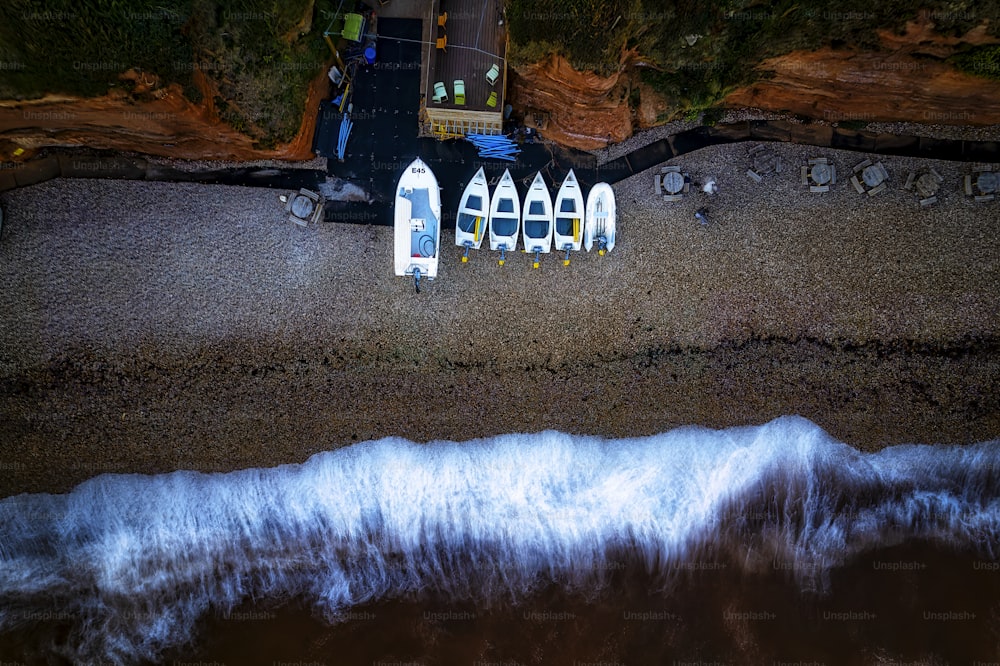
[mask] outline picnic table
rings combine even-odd
[[[851,182],[858,193],[865,193],[869,196],[873,196],[887,189],[888,172],[881,161],[873,164],[870,160],[866,159],[854,166]]]
[[[933,168],[919,174],[914,171],[910,172],[903,186],[905,190],[916,190],[917,194],[921,197],[919,203],[923,208],[937,202],[937,193],[944,178]]]
[[[680,201],[690,188],[690,180],[688,174],[682,172],[680,166],[664,166],[654,178],[654,191],[657,196],[662,195],[664,201],[671,202]]]
[[[831,180],[831,172],[830,165],[825,163],[819,163],[813,165],[810,171],[810,175],[813,181],[818,185],[827,185]]]
[[[922,196],[926,197],[933,196],[936,192],[939,186],[938,180],[931,173],[923,173],[916,181],[916,189]]]
[[[781,159],[769,148],[761,144],[759,144],[750,149],[749,154],[751,164],[751,168],[747,172],[747,176],[756,183],[761,183],[765,175],[772,173],[781,173]]]
[[[984,194],[990,194],[996,192],[998,185],[998,174],[994,172],[982,172],[978,175],[977,182],[977,188]]]
[[[964,188],[966,196],[974,196],[976,201],[991,201],[995,199],[997,192],[1000,187],[1000,174],[994,171],[991,164],[972,169],[972,174],[965,175],[964,180]]]
[[[828,158],[809,158],[807,165],[802,166],[800,175],[802,184],[809,186],[810,191],[815,193],[828,192],[831,185],[836,185],[836,169],[835,165],[829,163]]]
[[[677,172],[669,172],[663,175],[662,183],[663,189],[669,194],[677,194],[683,191],[684,183],[684,178],[682,174]]]
[[[885,179],[880,169],[876,165],[871,165],[863,169],[862,174],[862,179],[869,188],[874,188],[881,184]]]

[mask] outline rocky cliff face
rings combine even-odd
[[[885,52],[857,52],[827,48],[813,52],[795,52],[765,61],[759,68],[772,73],[774,77],[733,92],[724,101],[729,106],[750,106],[793,113],[835,122],[843,120],[878,121],[908,121],[933,124],[968,125],[990,125],[1000,123],[1000,82],[962,73],[942,60],[962,44],[988,44],[998,41],[986,34],[984,25],[959,38],[937,35],[928,21],[910,23],[904,33],[879,32]]]
[[[564,145],[587,148],[623,141],[634,132],[633,114],[628,103],[631,76],[625,62],[616,74],[605,77],[589,72],[576,71],[564,57],[553,55],[540,62],[516,70],[512,78],[509,99],[514,108],[524,112],[526,125],[538,127],[546,138]]]
[[[186,99],[178,85],[146,90],[140,85],[132,95],[119,94],[85,99],[62,96],[52,96],[28,102],[0,101],[0,161],[26,159],[42,147],[86,147],[136,152],[173,158],[215,160],[244,160],[267,159],[304,160],[312,158],[311,145],[316,118],[315,108],[326,93],[328,81],[325,72],[313,79],[308,92],[307,112],[295,138],[289,143],[268,151],[255,147],[253,139],[237,131],[221,120],[212,101],[217,94],[208,79],[195,71],[195,82],[202,93],[204,102],[195,105]]]
[[[943,61],[960,46],[996,43],[997,39],[988,35],[983,25],[958,38],[937,34],[927,18],[908,24],[903,32],[882,31],[879,35],[884,49],[876,52],[826,48],[816,51],[797,51],[760,63],[761,81],[728,94],[723,105],[793,113],[829,121],[907,121],[930,124],[985,125],[1000,123],[1000,82],[965,74]],[[623,56],[620,70],[609,78],[575,71],[565,59],[556,56],[517,70],[511,95],[516,107],[523,109],[527,119],[537,118],[546,138],[582,149],[593,149],[628,138],[635,129],[654,125],[674,106],[638,80],[639,57],[631,52]],[[629,104],[632,89],[638,89],[639,105],[633,108]]]
[[[728,94],[723,103],[731,107],[750,106],[831,121],[908,121],[939,124],[988,125],[1000,123],[1000,82],[963,74],[943,61],[961,46],[997,43],[983,25],[958,38],[935,33],[932,23],[925,18],[908,24],[902,33],[883,31],[880,35],[884,50],[874,52],[826,48],[816,51],[796,51],[760,64],[761,81]],[[269,151],[254,147],[253,140],[221,121],[211,102],[216,94],[205,77],[195,77],[206,101],[196,105],[186,100],[178,86],[150,90],[141,100],[125,96],[84,99],[53,97],[30,102],[0,102],[0,161],[11,160],[19,147],[21,160],[44,146],[87,146],[181,158],[232,160],[266,159],[309,160],[316,105],[327,91],[326,74],[318,76],[310,86],[308,112],[294,141]],[[618,70],[609,77],[575,70],[565,58],[552,56],[512,72],[509,100],[530,125],[538,127],[546,138],[568,146],[590,150],[627,139],[637,129],[656,125],[676,106],[639,81],[638,70],[644,65],[639,54],[629,51],[622,56]]]

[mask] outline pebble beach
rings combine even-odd
[[[693,191],[681,202],[667,203],[653,195],[653,169],[614,185],[619,213],[617,247],[605,257],[581,253],[565,268],[558,253],[545,257],[538,271],[521,252],[499,268],[493,252],[479,251],[464,265],[450,230],[443,231],[440,276],[415,295],[411,280],[392,276],[392,228],[329,223],[302,228],[288,222],[276,190],[188,184],[61,179],[3,194],[5,222],[0,252],[0,497],[23,492],[63,492],[97,473],[157,473],[180,469],[218,471],[301,462],[316,452],[389,435],[425,441],[552,429],[611,437],[643,436],[690,424],[714,427],[763,423],[782,414],[801,414],[846,443],[869,450],[900,443],[968,443],[1000,437],[1000,235],[1000,202],[974,202],[960,191],[967,164],[882,156],[890,177],[888,190],[874,197],[858,194],[847,181],[852,167],[866,155],[790,144],[771,144],[785,168],[757,183],[747,177],[749,143],[709,148],[671,160],[698,181],[714,176],[720,191],[712,197]],[[799,182],[798,167],[821,155],[837,167],[838,183],[828,193],[812,194]],[[944,178],[937,204],[921,209],[916,193],[901,189],[909,171],[934,167]],[[707,226],[694,219],[698,209],[707,209]]]

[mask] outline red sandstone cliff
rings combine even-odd
[[[904,32],[881,31],[883,52],[826,49],[799,51],[767,60],[757,68],[774,76],[730,93],[722,103],[731,107],[749,106],[829,120],[896,121],[965,125],[1000,124],[1000,82],[961,73],[942,60],[962,45],[996,43],[982,25],[959,38],[939,35],[926,17],[907,25]],[[10,160],[16,147],[24,149],[22,159],[44,146],[88,146],[183,158],[237,160],[270,158],[292,160],[309,159],[317,103],[328,90],[325,73],[314,80],[309,91],[308,111],[294,140],[271,151],[254,148],[252,139],[222,123],[211,104],[214,94],[206,77],[195,77],[207,100],[197,106],[185,99],[177,85],[161,89],[144,102],[121,96],[86,99],[53,97],[31,102],[0,102],[0,160]],[[508,100],[547,138],[567,146],[591,149],[627,139],[635,129],[656,125],[675,106],[638,80],[639,53],[626,52],[617,71],[609,77],[576,70],[560,55],[512,71]],[[630,106],[631,90],[638,89],[639,106]]]
[[[722,101],[726,107],[755,107],[829,120],[895,121],[963,125],[988,125],[1000,123],[1000,82],[964,74],[942,60],[963,44],[991,44],[1000,41],[988,35],[983,25],[958,38],[939,35],[926,18],[908,24],[901,34],[883,30],[879,35],[885,49],[876,53],[826,48],[815,51],[797,51],[760,63],[760,72],[773,72],[773,77],[734,91]],[[618,73],[608,77],[575,71],[565,59],[555,56],[518,70],[512,80],[511,99],[530,121],[537,116],[546,138],[582,149],[591,149],[628,138],[634,129],[655,125],[674,105],[638,81],[636,53],[624,54]],[[631,88],[638,87],[640,102],[636,109],[628,105]]]
[[[121,93],[92,98],[53,96],[26,102],[0,101],[0,161],[25,159],[38,149],[45,147],[86,147],[137,152],[175,158],[218,160],[244,160],[265,159],[304,160],[313,158],[311,150],[318,103],[327,93],[328,80],[325,71],[313,80],[308,91],[307,112],[294,139],[271,150],[256,149],[252,138],[235,130],[220,119],[212,102],[216,93],[207,77],[195,71],[195,83],[202,92],[203,102],[195,104],[186,99],[177,84],[162,88],[138,89],[140,99]],[[126,78],[134,73],[126,72],[122,76]],[[23,152],[15,154],[19,147]]]

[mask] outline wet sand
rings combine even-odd
[[[349,663],[475,664],[554,664],[573,666],[589,663],[642,665],[663,664],[836,664],[866,666],[885,663],[986,663],[997,651],[991,629],[997,606],[989,592],[1000,590],[1000,578],[974,556],[917,544],[880,549],[831,574],[831,595],[803,594],[791,580],[788,563],[777,561],[761,576],[739,573],[739,563],[708,557],[667,583],[636,572],[643,567],[622,562],[608,588],[600,593],[572,594],[556,585],[546,586],[521,604],[446,603],[435,598],[375,603],[354,610],[332,627],[293,604],[276,608],[246,606],[226,616],[217,616],[205,623],[205,637],[197,647],[178,651],[178,658],[231,663],[326,660],[335,655]],[[913,569],[887,570],[899,565]],[[979,593],[955,592],[975,588]],[[956,578],[969,587],[954,585]]]
[[[1000,358],[998,351],[1000,260],[996,202],[976,205],[957,191],[966,165],[898,158],[883,159],[891,174],[890,190],[870,200],[845,182],[860,154],[776,145],[789,170],[755,187],[746,177],[746,145],[706,149],[675,160],[695,177],[717,176],[721,194],[671,205],[653,199],[651,172],[617,184],[620,241],[610,255],[582,254],[564,269],[560,255],[545,257],[538,272],[521,253],[499,268],[491,252],[479,252],[464,266],[446,230],[440,277],[417,296],[408,280],[391,276],[392,229],[333,224],[301,229],[285,221],[276,191],[181,184],[59,180],[3,195],[7,216],[0,254],[0,494],[64,490],[100,472],[162,472],[180,468],[218,471],[302,461],[315,452],[371,438],[460,439],[550,428],[616,437],[645,435],[692,423],[716,427],[763,422],[782,414],[801,413],[844,441],[868,449],[904,442],[970,443],[1000,436]],[[798,183],[797,164],[820,154],[832,158],[844,183],[825,195],[808,195]],[[921,211],[915,194],[899,189],[909,168],[934,166],[946,177],[938,205]],[[692,212],[707,205],[712,224],[700,227]]]
[[[740,563],[709,553],[668,581],[643,573],[644,565],[626,557],[613,561],[608,586],[600,591],[568,591],[559,584],[543,585],[526,600],[490,603],[448,600],[431,594],[372,602],[348,610],[333,624],[300,602],[244,604],[227,613],[206,613],[194,643],[167,652],[158,663],[295,663],[528,665],[549,664],[576,666],[587,663],[622,664],[838,664],[864,666],[888,663],[989,663],[996,653],[995,622],[1000,581],[995,562],[942,546],[915,543],[875,550],[830,574],[830,592],[823,594],[802,592],[792,579],[793,563],[774,559],[765,573],[742,573]],[[31,664],[50,664],[49,640],[66,628],[51,620],[21,634],[0,634],[0,650]]]

